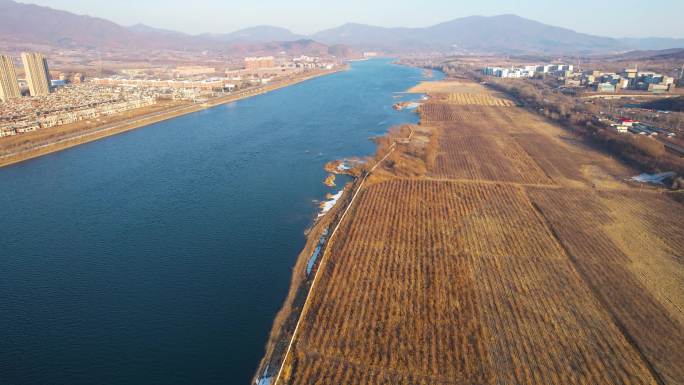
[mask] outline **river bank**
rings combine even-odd
[[[68,135],[59,136],[48,143],[37,143],[36,146],[0,156],[0,167],[3,167],[63,150],[76,146],[94,141],[174,118],[221,105],[238,101],[300,83],[319,77],[345,70],[344,66],[343,68],[327,71],[322,71],[292,79],[288,79],[264,86],[239,92],[209,100],[207,102],[188,105],[174,106],[161,111],[157,111],[136,116],[114,123],[89,129]]]
[[[419,118],[414,112],[393,110],[391,105],[405,96],[399,93],[422,81],[421,72],[378,59],[351,64],[350,70],[314,79],[303,84],[153,124],[147,127],[0,169],[0,200],[6,202],[0,226],[13,231],[0,246],[0,292],[0,326],[4,331],[8,359],[0,364],[5,382],[38,385],[58,379],[73,385],[89,385],[95,377],[103,385],[144,382],[171,385],[249,383],[262,357],[273,322],[289,291],[297,258],[306,245],[305,229],[311,228],[325,196],[338,193],[349,177],[339,175],[334,189],[322,184],[330,160],[372,156],[378,144],[368,139],[385,134],[390,127]],[[345,192],[336,206],[341,207],[350,194]],[[332,220],[336,209],[320,220]]]
[[[280,377],[288,378],[291,368],[287,363],[290,359],[290,352],[292,344],[300,326],[301,317],[308,305],[308,300],[315,289],[317,280],[327,272],[321,270],[326,257],[334,247],[335,237],[338,229],[347,215],[352,209],[367,180],[394,152],[397,145],[411,139],[413,135],[412,129],[403,130],[396,125],[375,140],[377,146],[373,157],[363,165],[357,160],[353,160],[354,168],[347,166],[350,160],[338,160],[327,163],[324,170],[333,174],[341,173],[353,176],[353,180],[345,185],[333,207],[324,216],[319,218],[308,232],[305,246],[297,259],[292,272],[292,278],[288,295],[274,321],[267,345],[265,354],[252,381],[255,385],[275,385]]]

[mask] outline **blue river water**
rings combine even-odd
[[[89,384],[248,384],[261,357],[271,324],[287,293],[295,260],[305,241],[303,234],[318,210],[313,202],[332,190],[323,185],[325,162],[339,158],[373,154],[375,145],[368,138],[383,134],[393,124],[418,121],[414,112],[392,110],[397,94],[422,80],[421,70],[394,65],[387,59],[353,63],[351,69],[232,104],[220,106],[0,169],[0,384],[14,385]]]

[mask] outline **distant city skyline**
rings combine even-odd
[[[197,0],[190,2],[178,0],[122,0],[115,2],[96,0],[22,0],[21,3],[32,3],[80,14],[103,18],[127,26],[141,23],[152,27],[169,29],[192,34],[205,33],[226,33],[252,26],[269,25],[287,28],[298,34],[310,34],[349,22],[368,24],[386,27],[423,27],[458,18],[475,15],[490,16],[504,14],[513,14],[540,22],[589,34],[612,37],[661,37],[684,38],[684,24],[677,19],[679,15],[684,14],[684,1],[674,0],[650,0],[646,9],[642,0],[577,0],[569,1],[521,0],[513,2],[507,0],[471,1],[464,3],[447,0],[428,0],[419,5],[416,1],[394,0],[378,0],[371,2],[359,0],[321,4],[312,0],[259,0],[245,1]],[[188,11],[188,4],[192,4],[192,9]]]

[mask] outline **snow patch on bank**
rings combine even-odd
[[[664,185],[664,181],[673,177],[677,174],[673,172],[665,172],[663,173],[653,174],[649,174],[645,173],[635,176],[628,180],[641,183],[648,183],[658,185]]]
[[[307,264],[306,271],[308,276],[310,275],[319,257],[327,239],[328,233],[327,227],[322,233],[321,237],[319,238],[319,242],[309,260]]]
[[[273,376],[269,376],[268,373],[269,369],[269,365],[266,365],[266,367],[261,377],[257,379],[256,384],[257,385],[270,385],[273,379]]]
[[[320,205],[321,211],[318,215],[318,219],[319,218],[323,216],[329,212],[335,205],[342,196],[344,192],[344,190],[340,190],[339,192],[333,195],[328,195],[328,200],[321,203]]]

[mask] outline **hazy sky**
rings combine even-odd
[[[306,34],[350,22],[387,26],[421,27],[469,15],[492,15],[512,13],[549,24],[572,29],[581,32],[614,37],[638,37],[655,36],[684,38],[684,23],[681,18],[684,13],[684,0],[431,0],[252,0],[235,1],[231,0],[19,0],[26,3],[34,3],[81,14],[102,17],[124,25],[143,23],[155,27],[172,29],[190,33],[211,32],[228,32],[245,27],[265,24],[286,27],[298,33]]]

